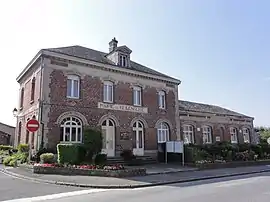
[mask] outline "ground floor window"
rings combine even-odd
[[[203,142],[204,144],[208,144],[212,143],[212,128],[209,126],[203,126],[202,130],[203,128]]]
[[[184,143],[187,144],[194,143],[194,129],[192,128],[195,128],[191,125],[183,125],[183,133]]]
[[[158,126],[157,133],[157,137],[158,143],[166,143],[164,142],[169,141],[169,127],[167,123],[163,122],[161,122]]]
[[[237,133],[237,129],[232,127],[230,128],[231,142],[232,143],[238,143]]]
[[[250,142],[250,138],[249,129],[247,128],[243,128],[243,138],[245,143],[249,143]]]
[[[63,120],[61,123],[61,132],[60,141],[63,142],[74,143],[78,143],[82,142],[82,124],[81,120],[75,117],[68,117],[64,119]]]

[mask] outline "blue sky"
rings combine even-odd
[[[114,36],[119,41],[119,45],[126,45],[133,50],[131,57],[135,61],[180,79],[182,83],[179,90],[181,99],[218,105],[255,117],[255,125],[261,125],[270,126],[269,116],[270,112],[269,102],[270,98],[269,88],[270,84],[270,31],[269,27],[270,11],[270,1],[228,0],[144,0],[72,0],[26,0],[22,1],[16,0],[2,1],[0,4],[0,22],[1,26],[0,39],[1,68],[2,72],[0,82],[2,94],[0,101],[0,121],[14,125],[15,120],[12,114],[13,108],[18,105],[18,92],[19,86],[14,79],[38,51],[42,48],[76,45],[80,45],[103,51],[108,51],[108,43]]]

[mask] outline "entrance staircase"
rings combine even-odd
[[[127,165],[131,164],[138,165],[154,164],[158,162],[157,159],[152,158],[154,157],[148,156],[136,156],[136,159],[132,160],[132,162],[128,162],[124,161],[122,157],[108,157],[107,160],[107,164],[110,165],[118,164]]]

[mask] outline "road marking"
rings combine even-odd
[[[232,180],[234,181],[221,182],[215,187],[226,187],[237,186],[245,184],[254,183],[256,181],[257,181],[267,178],[265,177],[253,177],[255,178],[242,179]]]
[[[69,192],[62,193],[56,194],[47,195],[34,197],[25,198],[17,199],[2,201],[3,202],[29,202],[44,201],[48,200],[57,199],[68,197],[83,195],[108,191],[112,191],[114,190],[102,189],[87,189],[89,190],[84,190]]]

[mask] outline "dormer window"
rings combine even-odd
[[[123,55],[120,55],[120,56],[119,60],[120,58],[119,62],[120,66],[125,67],[127,66],[127,56]]]

